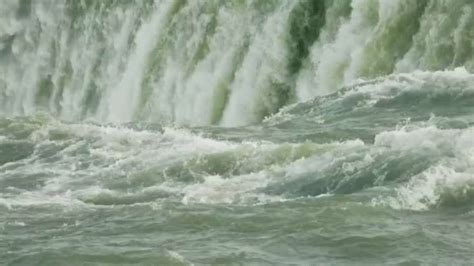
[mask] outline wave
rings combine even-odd
[[[16,122],[4,123],[2,130],[25,128],[31,131],[22,140],[5,137],[0,144],[0,148],[8,150],[8,143],[27,143],[31,149],[26,156],[11,159],[0,166],[2,204],[10,208],[42,205],[71,204],[84,207],[138,204],[152,204],[163,201],[180,202],[186,204],[259,204],[330,195],[361,195],[368,204],[389,206],[398,209],[413,209],[420,210],[443,206],[468,206],[472,197],[474,160],[473,145],[474,127],[448,129],[429,126],[408,125],[400,128],[381,132],[375,136],[373,143],[365,143],[359,139],[321,143],[310,142],[294,143],[277,143],[266,140],[254,141],[233,141],[212,139],[192,133],[189,129],[163,128],[157,131],[87,124],[66,124],[55,120],[29,119],[20,123]]]

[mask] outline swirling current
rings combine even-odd
[[[0,265],[474,265],[474,2],[469,0],[10,0],[3,0],[0,6]]]

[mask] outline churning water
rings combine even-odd
[[[472,265],[474,261],[474,73],[474,1],[468,0],[219,0],[2,0],[0,11],[0,264],[5,265],[368,265]]]

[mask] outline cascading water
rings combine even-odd
[[[54,1],[8,0],[3,4],[0,23],[1,57],[0,95],[1,109],[5,114],[28,115],[43,109],[63,119],[74,121],[88,119],[104,122],[128,122],[132,121],[171,122],[186,125],[223,125],[232,126],[256,123],[285,105],[336,91],[344,85],[360,78],[369,79],[393,73],[410,72],[417,69],[434,71],[464,66],[468,70],[474,70],[473,42],[474,8],[470,0],[430,1],[391,0],[387,1],[366,0],[318,1],[217,1]]]
[[[474,1],[468,0],[64,0],[3,0],[0,4],[0,265],[62,265],[67,264],[220,265],[224,264],[287,265],[473,264],[474,240]]]

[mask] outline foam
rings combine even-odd
[[[49,176],[42,185],[29,191],[18,191],[10,195],[2,195],[2,204],[10,208],[17,206],[35,206],[47,204],[54,204],[67,206],[104,193],[120,198],[121,192],[108,189],[106,176],[122,178],[142,169],[176,161],[183,161],[200,156],[234,149],[238,146],[229,142],[212,140],[198,136],[184,129],[166,128],[161,132],[139,131],[128,128],[109,126],[101,126],[86,124],[65,124],[58,121],[52,121],[33,132],[29,138],[36,146],[35,151],[30,157],[23,160],[23,164],[13,168],[5,169],[0,178],[4,179],[33,176],[40,174]],[[53,161],[41,157],[39,151],[49,145],[58,145],[62,147],[55,153]],[[64,136],[58,139],[52,137],[58,132]]]
[[[69,208],[72,207],[87,207],[84,203],[78,199],[71,197],[71,192],[69,191],[59,194],[47,194],[41,191],[36,191],[32,192],[24,192],[20,194],[14,196],[2,194],[0,198],[0,205],[2,205],[9,209],[12,209],[20,207],[22,208],[35,207],[49,205],[65,207]]]
[[[401,95],[406,92],[420,92],[427,98],[445,93],[458,95],[460,100],[465,93],[470,93],[474,92],[474,75],[468,71],[463,67],[459,67],[452,70],[436,71],[433,72],[417,70],[409,73],[398,73],[371,79],[358,78],[348,83],[341,91],[337,93],[338,98],[330,97],[337,94],[330,95],[329,97],[320,97],[303,102],[293,104],[283,107],[276,113],[265,118],[263,122],[269,125],[273,125],[297,119],[302,115],[298,108],[307,106],[303,110],[309,110],[309,113],[313,112],[321,100],[325,106],[337,103],[354,96],[362,95],[366,96],[358,103],[357,107],[372,107],[382,100],[389,100]],[[316,123],[324,123],[324,114],[314,117],[310,120]]]
[[[33,132],[28,139],[36,144],[36,151],[18,166],[5,168],[1,179],[34,176],[38,174],[49,176],[41,186],[30,191],[10,191],[8,195],[3,195],[2,204],[8,207],[46,204],[69,205],[107,197],[111,203],[116,199],[118,204],[158,200],[160,192],[171,200],[177,199],[184,204],[263,204],[267,202],[289,200],[299,195],[268,195],[263,192],[267,186],[306,176],[310,173],[320,173],[340,163],[348,179],[360,169],[370,167],[385,154],[395,152],[402,156],[413,151],[422,151],[440,158],[435,160],[437,167],[411,178],[409,184],[397,188],[398,197],[379,199],[391,206],[396,206],[395,202],[399,202],[399,208],[421,209],[436,205],[444,196],[439,196],[440,186],[452,191],[471,181],[467,178],[472,171],[474,154],[474,128],[458,129],[440,129],[430,125],[409,125],[377,134],[373,145],[356,140],[323,144],[305,143],[296,144],[249,141],[241,143],[209,139],[180,128],[164,128],[159,131],[138,130],[124,127],[83,124],[67,124],[56,121],[51,121]],[[130,187],[127,191],[113,188],[118,181],[121,187],[133,181],[134,175],[148,169],[161,169],[163,176],[149,187]],[[230,153],[229,159],[238,167],[237,171],[224,168],[219,175],[206,172],[209,166],[207,160],[214,160],[209,155],[218,156],[222,153],[224,160],[217,163],[226,163],[226,153]],[[182,183],[166,173],[166,168],[174,165],[195,171],[195,180]],[[41,157],[40,148],[58,144],[61,148],[54,155],[54,161]],[[442,176],[455,175],[458,182],[450,183]],[[424,196],[415,196],[417,190]],[[63,136],[56,139],[58,132]],[[366,153],[359,158],[359,153]],[[426,198],[430,199],[425,205]]]
[[[265,172],[261,172],[259,173],[232,177],[227,179],[217,176],[208,176],[204,178],[204,182],[187,186],[181,191],[184,195],[182,200],[183,204],[196,203],[214,204],[221,203],[228,204],[245,202],[259,195],[253,191],[266,186],[270,180]]]
[[[179,263],[184,263],[182,264],[193,266],[194,264],[189,262],[184,256],[175,251],[170,250],[166,250],[166,253],[174,260]]]
[[[374,199],[373,203],[376,205],[387,205],[394,209],[405,210],[413,210],[418,211],[427,210],[431,208],[446,205],[470,204],[474,198],[474,172],[458,172],[451,168],[440,165],[431,168],[421,174],[414,177],[405,185],[400,186],[396,190],[396,196],[380,199]]]
[[[391,149],[406,150],[425,147],[446,154],[438,163],[420,174],[412,177],[407,184],[400,185],[395,189],[396,195],[385,198],[374,199],[374,204],[378,204],[387,205],[395,209],[426,210],[430,208],[445,204],[450,204],[449,201],[469,202],[472,198],[474,187],[474,128],[470,128],[461,130],[443,130],[431,127],[409,131],[402,129],[398,131],[386,132],[377,135],[375,143],[382,146],[390,147]]]

